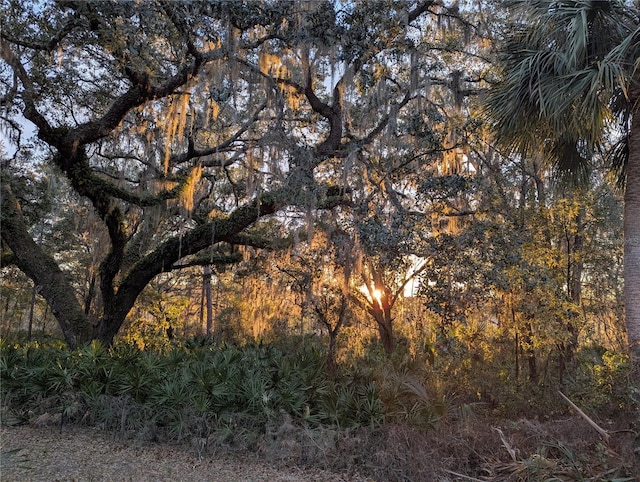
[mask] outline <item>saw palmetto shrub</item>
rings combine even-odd
[[[107,350],[95,342],[72,351],[57,343],[13,344],[3,340],[0,345],[1,399],[4,407],[11,410],[18,420],[33,422],[37,420],[90,423],[110,430],[162,440],[179,440],[187,438],[215,438],[225,441],[235,440],[243,434],[262,434],[267,423],[285,414],[301,427],[334,426],[344,428],[380,424],[384,418],[374,379],[344,375],[328,379],[325,374],[325,355],[317,342],[298,343],[293,351],[285,344],[236,346],[228,345],[211,345],[175,348],[161,352],[143,351],[131,345],[118,344]],[[255,435],[244,438],[257,441]]]

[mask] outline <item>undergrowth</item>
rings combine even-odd
[[[304,428],[325,425],[343,428],[380,425],[385,419],[376,384],[370,375],[326,377],[324,371],[324,356],[317,343],[301,343],[295,352],[286,352],[278,345],[249,345],[241,348],[229,345],[177,347],[161,352],[142,351],[129,345],[117,345],[108,350],[96,342],[73,351],[57,343],[12,344],[2,341],[0,362],[2,373],[1,394],[3,405],[12,408],[15,415],[26,420],[46,414],[59,417],[60,423],[81,421],[124,432],[144,433],[158,439],[180,440],[189,437],[208,437],[214,432],[263,431],[266,423],[286,414]]]
[[[92,425],[141,440],[187,442],[201,455],[222,449],[258,451],[272,460],[343,471],[357,470],[378,480],[455,480],[455,472],[490,480],[634,480],[628,476],[639,466],[637,411],[638,390],[629,380],[629,368],[622,357],[607,353],[586,352],[580,355],[576,370],[559,385],[525,387],[521,381],[512,382],[491,367],[472,366],[453,375],[448,366],[398,354],[390,359],[370,351],[364,358],[343,362],[336,373],[327,374],[325,349],[317,338],[304,337],[266,345],[211,345],[194,340],[159,351],[144,351],[123,343],[106,350],[97,342],[71,351],[59,342],[12,343],[0,339],[0,397],[3,423],[46,425],[72,423]],[[600,440],[580,417],[566,418],[572,411],[556,394],[560,388],[590,414],[618,415],[618,419],[603,427],[613,433],[622,433],[618,447]],[[558,413],[564,417],[566,434],[552,420]],[[587,429],[577,439],[570,439],[578,427]],[[593,478],[595,473],[607,474],[604,479]]]

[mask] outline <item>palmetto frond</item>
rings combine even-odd
[[[640,34],[638,19],[623,1],[574,0],[570,1],[529,1],[519,0],[506,3],[515,11],[515,22],[499,55],[502,79],[489,96],[487,104],[489,118],[501,144],[510,151],[523,154],[542,153],[560,171],[584,172],[586,160],[591,153],[601,149],[609,127],[621,118],[621,113],[630,111],[632,98],[629,93],[638,83],[638,59],[640,55]]]

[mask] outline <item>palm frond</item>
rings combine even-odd
[[[624,135],[608,152],[608,158],[613,171],[616,175],[618,188],[624,186],[626,182],[626,167],[629,156],[629,137]]]
[[[637,19],[623,1],[561,0],[513,0],[505,4],[515,9],[514,24],[498,57],[503,79],[495,85],[486,102],[486,114],[500,145],[509,152],[524,155],[541,154],[554,163],[557,178],[566,178],[570,171],[575,170],[573,177],[582,178],[589,172],[586,160],[592,153],[601,150],[605,138],[624,110],[628,111],[631,106],[619,100],[630,98],[628,89],[637,84],[640,65],[640,30]]]
[[[574,139],[561,139],[552,146],[552,155],[556,160],[553,167],[553,177],[556,183],[561,186],[579,186],[587,183],[591,172],[591,167],[588,159],[591,159],[591,152],[585,152],[584,145],[581,146],[581,141]]]

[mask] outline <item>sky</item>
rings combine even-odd
[[[8,158],[12,158],[15,154],[18,148],[15,142],[11,140],[8,134],[8,128],[4,120],[0,119],[0,152],[4,152]],[[36,128],[32,123],[21,116],[17,116],[19,117],[12,119],[20,124],[22,128],[21,143],[23,147],[29,144],[29,140],[36,134]]]

